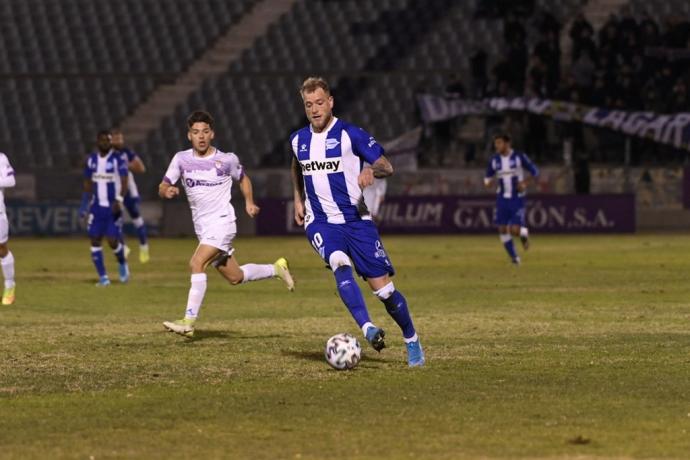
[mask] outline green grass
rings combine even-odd
[[[496,237],[386,237],[386,246],[399,273],[394,282],[407,298],[427,353],[428,367],[408,370],[401,337],[380,303],[364,290],[374,320],[388,330],[389,348],[379,355],[365,345],[363,361],[354,372],[331,371],[321,355],[326,338],[338,332],[359,333],[336,294],[332,277],[303,238],[237,239],[239,262],[268,262],[283,254],[289,256],[299,289],[291,295],[276,280],[231,287],[209,270],[209,289],[193,341],[163,331],[161,321],[182,317],[189,283],[187,260],[196,245],[193,240],[153,240],[152,263],[142,267],[133,256],[131,284],[97,287],[86,240],[11,240],[18,272],[17,304],[0,309],[0,458],[219,458],[284,459],[359,458],[393,459],[524,458],[689,458],[690,446],[690,237],[675,234],[601,237],[536,237],[521,269],[512,268]],[[114,259],[108,255],[107,264],[114,275]]]

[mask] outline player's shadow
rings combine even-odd
[[[231,331],[221,330],[196,330],[193,337],[187,339],[184,343],[191,343],[209,339],[230,339],[239,335]]]
[[[211,339],[233,339],[237,340],[252,339],[277,339],[286,337],[286,335],[278,334],[254,335],[245,335],[241,333],[225,330],[196,330],[193,337],[186,340],[185,343],[191,343]]]
[[[282,350],[281,353],[285,356],[291,357],[296,359],[310,361],[324,361],[325,357],[323,352],[315,351]],[[367,354],[365,358],[368,364],[372,362],[377,363],[383,363],[386,361],[379,357]]]

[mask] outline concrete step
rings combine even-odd
[[[126,134],[128,142],[134,145],[141,143],[156,129],[167,116],[172,115],[177,107],[188,99],[191,94],[200,89],[205,80],[225,73],[230,64],[241,56],[242,52],[252,46],[256,39],[266,33],[269,26],[293,8],[295,4],[303,0],[264,0],[253,7],[242,19],[239,23],[233,26],[210,48],[181,75],[177,78],[174,84],[161,85],[119,125],[119,129]]]

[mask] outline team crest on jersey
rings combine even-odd
[[[307,145],[305,144],[301,144],[300,149],[299,151],[302,152],[306,152],[307,150]]]
[[[337,139],[328,138],[326,141],[325,146],[326,144],[326,150],[330,150],[336,148],[340,143]]]

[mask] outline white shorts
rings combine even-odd
[[[9,226],[7,217],[6,213],[2,212],[4,213],[0,213],[0,244],[6,243],[8,241],[9,231]]]
[[[236,222],[232,221],[217,220],[215,222],[204,225],[195,225],[195,230],[200,244],[211,246],[217,248],[230,255],[234,252],[234,247],[233,249],[232,244],[237,232]]]

